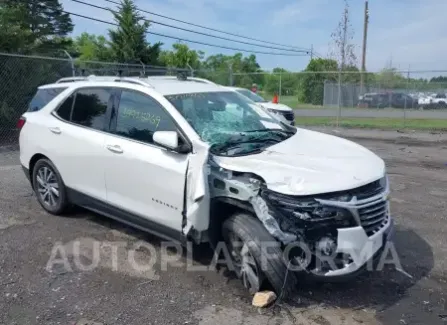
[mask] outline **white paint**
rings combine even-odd
[[[108,203],[181,232],[183,201],[183,192],[188,161],[188,155],[175,153],[156,146],[146,144],[113,135],[105,135],[105,145],[117,146],[122,149],[122,153],[116,153],[103,148],[100,152],[106,162],[102,165]]]
[[[286,105],[281,103],[266,102],[261,104],[264,108],[280,111],[293,111],[291,110],[293,109]]]
[[[174,131],[155,131],[153,135],[153,139],[154,143],[158,144],[164,147],[171,149],[176,149],[178,146],[178,133]]]
[[[383,160],[367,149],[353,142],[333,136],[299,128],[297,133],[292,137],[257,154],[239,157],[214,157],[215,162],[223,168],[235,171],[255,173],[264,179],[269,189],[286,194],[297,195],[308,195],[352,189],[382,178],[385,173],[385,165]]]

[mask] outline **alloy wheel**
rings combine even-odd
[[[244,242],[233,233],[228,236],[227,242],[227,246],[231,255],[235,273],[236,273],[237,277],[241,279],[244,286],[252,295],[260,290],[262,283],[263,276],[254,258],[249,249],[248,243]]]
[[[55,172],[51,168],[47,166],[43,166],[39,168],[36,176],[37,186],[37,191],[40,198],[42,202],[46,205],[50,207],[54,207],[58,204],[60,199],[59,186],[56,176]]]

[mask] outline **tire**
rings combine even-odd
[[[51,161],[47,159],[40,159],[35,163],[32,173],[32,178],[33,188],[39,203],[46,211],[54,215],[60,215],[65,212],[69,204],[66,192],[66,188],[60,175],[57,169]]]
[[[439,102],[438,104],[438,108],[441,109],[446,109],[447,107],[447,103],[445,102]]]
[[[279,243],[275,238],[271,236],[259,220],[246,213],[238,213],[224,221],[222,228],[222,234],[231,257],[234,264],[238,264],[232,253],[231,237],[234,236],[240,240],[243,252],[245,246],[255,261],[258,271],[259,288],[251,288],[247,287],[242,274],[236,271],[236,275],[241,279],[245,287],[253,294],[269,284],[280,298],[285,298],[295,289],[296,283],[296,276],[292,271],[288,272],[283,253]],[[268,249],[264,249],[263,243],[277,243],[274,247],[268,245]],[[263,266],[261,271],[260,265]],[[268,250],[268,254],[264,253]]]

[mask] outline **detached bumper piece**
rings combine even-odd
[[[320,277],[339,277],[356,274],[364,269],[383,249],[387,241],[392,240],[393,226],[388,199],[389,189],[387,178],[382,179],[352,190],[309,197],[290,196],[263,189],[261,195],[266,201],[272,216],[274,216],[283,231],[297,235],[300,245],[304,244],[311,253],[311,257],[306,257],[306,271]],[[296,258],[302,258],[302,251],[297,254]]]

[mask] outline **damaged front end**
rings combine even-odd
[[[271,235],[281,243],[283,248],[288,254],[287,258],[306,272],[317,276],[328,277],[343,276],[356,273],[369,261],[379,253],[389,239],[393,228],[390,214],[388,198],[389,189],[386,177],[366,185],[351,190],[327,194],[308,196],[296,196],[279,193],[268,189],[263,180],[258,176],[252,173],[234,172],[221,168],[216,164],[211,163],[209,179],[210,197],[229,201],[249,210],[260,220]]]

